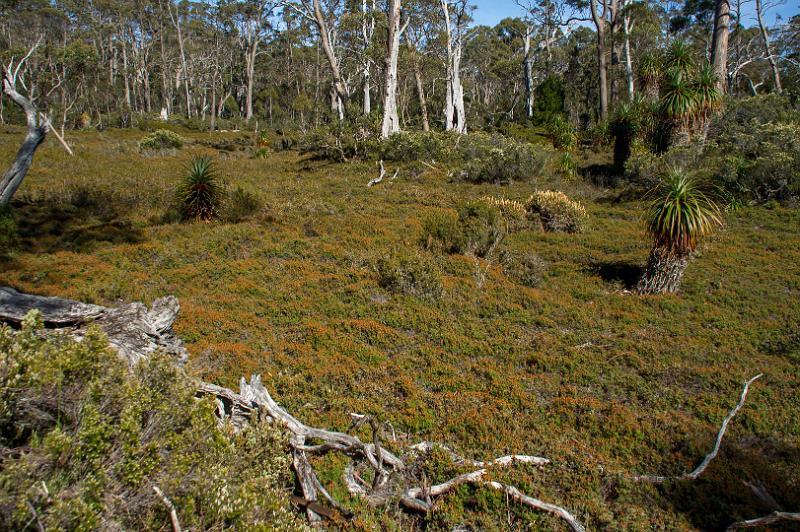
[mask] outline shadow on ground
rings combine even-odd
[[[51,253],[59,251],[69,251],[81,253],[87,253],[104,243],[117,244],[142,242],[144,238],[142,231],[122,215],[116,207],[110,204],[92,208],[70,204],[58,205],[49,202],[19,203],[12,204],[16,223],[20,250],[25,252],[40,253]]]
[[[670,504],[672,510],[685,516],[699,530],[722,531],[735,522],[761,517],[776,511],[796,512],[800,507],[800,489],[793,466],[800,458],[800,449],[781,447],[769,440],[751,439],[725,443],[719,456],[699,479],[692,481],[677,481],[660,486],[662,504]],[[800,531],[800,524],[783,521],[761,529]]]
[[[609,261],[607,262],[594,262],[587,266],[586,271],[591,274],[597,275],[607,283],[618,284],[622,284],[624,288],[630,290],[635,288],[644,271],[644,267],[640,264],[618,261],[615,262]]]

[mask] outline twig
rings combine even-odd
[[[178,517],[177,513],[172,503],[157,486],[154,485],[153,488],[154,491],[168,509],[172,526],[173,532],[181,532],[181,528]]]
[[[45,114],[40,112],[41,119],[43,120],[44,124],[57,138],[70,156],[74,156],[74,153],[70,147],[52,124],[49,118]]]
[[[662,483],[670,479],[687,480],[695,480],[704,472],[711,462],[717,455],[720,449],[723,438],[730,422],[736,414],[740,411],[744,404],[751,384],[763,376],[763,374],[759,374],[746,382],[742,391],[740,399],[737,405],[732,409],[724,420],[717,435],[714,447],[697,468],[692,471],[676,477],[655,476],[647,475],[634,477],[634,480],[655,483]]]

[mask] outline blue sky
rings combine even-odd
[[[524,13],[513,0],[472,0],[472,3],[478,7],[473,15],[477,23],[493,26],[506,17],[520,16]],[[776,14],[780,14],[786,21],[793,15],[800,14],[800,0],[786,0],[783,4],[772,9],[768,14],[767,20],[770,24],[774,22]],[[750,26],[755,24],[753,6],[754,2],[746,2],[743,8],[745,15],[745,25]]]

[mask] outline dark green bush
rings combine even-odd
[[[14,218],[13,213],[10,206],[6,205],[0,205],[0,257],[11,251],[18,245],[18,238],[16,222]]]
[[[412,296],[422,299],[433,300],[440,299],[444,291],[442,280],[442,272],[434,261],[423,253],[415,252],[396,252],[381,258],[377,263],[376,267],[379,285],[390,292]]]
[[[221,217],[223,221],[230,223],[238,223],[246,220],[252,217],[260,211],[262,207],[262,203],[255,194],[238,186],[227,194],[224,203]]]
[[[184,529],[254,529],[258,523],[271,529],[302,530],[302,519],[289,508],[292,485],[285,436],[264,423],[236,435],[227,427],[219,427],[214,413],[216,406],[211,399],[195,400],[195,383],[173,365],[170,359],[157,355],[131,370],[110,349],[100,332],[92,332],[79,342],[63,335],[45,333],[37,313],[27,315],[19,332],[0,324],[0,444],[4,449],[0,480],[0,530],[25,530],[34,522],[46,530],[90,530],[107,528],[111,522],[116,529],[155,530],[169,528],[169,514],[152,487],[159,487],[174,505]]]
[[[159,129],[142,139],[139,144],[140,149],[157,151],[158,150],[179,149],[184,145],[185,141],[180,135],[169,130],[163,129]]]
[[[548,270],[548,266],[546,262],[533,252],[525,251],[521,251],[514,249],[504,249],[499,254],[499,260],[504,274],[519,284],[528,287],[533,288],[539,286],[543,280]]]
[[[503,239],[507,233],[507,224],[498,208],[483,201],[465,203],[459,207],[457,217],[449,212],[438,213],[428,217],[423,224],[422,244],[428,249],[449,253],[472,254],[481,257],[488,256]]]
[[[442,135],[432,132],[405,132],[392,135],[381,143],[380,150],[380,157],[386,161],[397,162],[407,162],[420,160],[431,161],[439,161],[445,159],[447,155],[446,145],[447,141]]]
[[[483,183],[508,184],[517,181],[530,181],[541,176],[547,161],[547,154],[541,147],[537,147],[527,143],[521,143],[500,135],[490,135],[482,133],[474,133],[460,137],[456,144],[457,156],[463,165],[459,175],[461,180],[476,184]]]

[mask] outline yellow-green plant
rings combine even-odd
[[[588,218],[587,211],[581,203],[570,199],[562,191],[536,191],[528,200],[526,204],[526,210],[529,216],[538,216],[546,232],[558,232],[577,233],[582,231]]]

